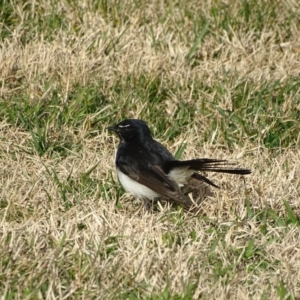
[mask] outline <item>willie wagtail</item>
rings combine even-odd
[[[210,159],[206,158],[182,161],[176,160],[170,152],[161,144],[153,139],[149,128],[143,120],[135,119],[127,119],[106,129],[117,132],[120,139],[120,143],[117,150],[115,161],[118,178],[125,190],[131,193],[136,197],[148,201],[152,201],[157,198],[163,196],[174,201],[185,209],[189,210],[193,205],[192,200],[182,192],[182,188],[187,184],[189,179],[193,178],[197,180],[202,181],[212,186],[217,187],[214,183],[196,171],[209,171],[226,173],[243,175],[250,174],[252,170],[237,168],[229,168],[229,163],[225,160]]]

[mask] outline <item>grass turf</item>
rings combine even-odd
[[[34,1],[2,1],[1,25],[0,157],[1,161],[0,208],[0,290],[2,299],[216,299],[297,299],[300,295],[299,234],[300,146],[299,7],[292,1],[278,2],[253,0],[228,3],[219,1],[123,1],[60,1],[48,0],[41,3]],[[148,121],[155,137],[181,158],[207,157],[228,159],[253,170],[253,174],[244,178],[212,173],[210,177],[223,187],[201,204],[201,216],[191,216],[174,207],[160,205],[153,214],[140,212],[140,201],[125,193],[116,178],[113,160],[117,139],[107,134],[104,128],[127,117],[137,117]]]

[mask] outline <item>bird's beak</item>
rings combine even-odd
[[[113,131],[117,132],[117,130],[116,126],[110,126],[106,128],[106,130]]]

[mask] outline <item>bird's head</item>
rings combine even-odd
[[[108,130],[115,131],[118,135],[120,139],[126,141],[124,142],[129,142],[133,141],[142,143],[147,140],[152,138],[150,130],[147,124],[147,123],[142,120],[136,119],[126,119],[115,125],[107,128]]]

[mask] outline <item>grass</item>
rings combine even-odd
[[[299,251],[300,131],[299,30],[299,7],[291,1],[271,1],[247,0],[228,4],[220,1],[171,1],[167,2],[125,1],[72,1],[48,0],[41,3],[34,1],[2,1],[0,14],[1,72],[0,107],[0,292],[2,299],[300,299]],[[159,204],[152,213],[144,213],[140,208],[142,203],[124,191],[116,178],[113,159],[118,140],[106,132],[106,127],[128,117],[141,118],[148,122],[154,135],[179,158],[211,157],[228,159],[253,170],[253,174],[244,178],[218,174],[208,174],[222,188],[200,204],[200,215],[188,215],[175,206]]]

